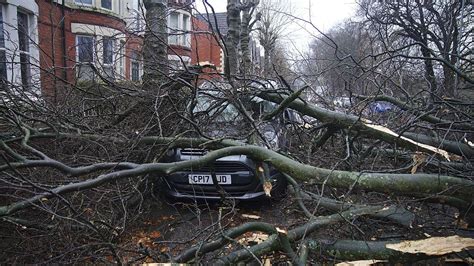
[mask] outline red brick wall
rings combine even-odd
[[[193,16],[192,22],[193,32],[191,40],[191,63],[196,64],[205,62],[209,62],[212,66],[213,65],[218,69],[222,67],[221,62],[221,48],[219,45],[217,36],[213,33],[211,33],[207,22],[198,19]],[[209,74],[201,77],[202,78],[209,78],[214,75]],[[215,71],[206,70],[210,73]]]
[[[132,35],[127,38],[126,49],[126,62],[125,66],[126,66],[125,74],[125,78],[129,80],[131,79],[131,60],[132,54],[135,52],[139,52],[137,53],[141,54],[143,43],[143,38],[139,36],[134,36]]]
[[[104,14],[88,11],[73,9],[64,7],[66,49],[66,66],[64,63],[63,31],[61,26],[62,14],[62,6],[49,0],[36,0],[38,4],[39,8],[38,26],[40,55],[41,79],[43,89],[43,93],[46,97],[54,95],[56,90],[62,85],[64,81],[72,84],[75,80],[75,76],[74,67],[76,62],[75,35],[71,31],[71,23],[82,23],[108,27],[124,32],[126,26],[124,21],[118,18]],[[67,77],[64,76],[64,70],[66,70]]]
[[[64,7],[65,23],[65,35],[66,45],[64,54],[63,39],[63,31],[61,25],[61,21],[63,18],[61,5],[50,0],[36,0],[39,7],[38,27],[39,35],[41,78],[43,93],[46,97],[51,97],[55,95],[58,89],[67,84],[75,83],[75,73],[74,69],[76,62],[75,34],[71,33],[71,23],[81,23],[102,26],[116,29],[122,32],[126,33],[126,25],[124,21],[116,17],[107,15],[101,13]],[[171,45],[167,54],[191,57],[191,61],[195,63],[199,54],[199,61],[209,61],[220,67],[220,49],[217,43],[210,34],[204,35],[198,35],[192,34],[192,48]],[[127,34],[126,46],[125,75],[125,79],[130,79],[131,75],[130,70],[131,63],[130,58],[133,51],[137,51],[141,52],[143,41],[142,37]],[[199,24],[199,27],[204,27],[208,30],[206,24]],[[192,22],[194,23],[198,21],[193,18]],[[64,55],[67,59],[64,65]],[[197,40],[200,44],[196,45]]]

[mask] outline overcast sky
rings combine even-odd
[[[291,9],[294,16],[310,21],[317,27],[324,32],[328,31],[328,30],[344,20],[353,16],[357,7],[355,0],[288,0]],[[290,33],[285,40],[299,50],[306,51],[309,43],[314,35],[318,35],[315,29],[306,23],[301,22],[297,23],[294,23],[288,27],[287,32]],[[216,12],[225,12],[227,1],[225,0],[207,0],[215,8]],[[202,1],[204,0],[196,0],[198,10],[202,12],[204,11]]]

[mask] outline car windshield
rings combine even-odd
[[[227,101],[210,95],[200,94],[197,99],[197,103],[194,109],[194,113],[200,115],[205,115],[217,122],[226,122],[233,123],[237,121],[242,120],[242,117],[235,106],[231,104]]]

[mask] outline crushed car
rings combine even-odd
[[[164,191],[166,195],[175,198],[202,199],[219,199],[228,198],[240,200],[249,200],[258,199],[269,195],[273,199],[279,199],[285,196],[287,184],[286,178],[271,165],[253,160],[245,155],[234,155],[220,158],[211,164],[196,168],[175,172],[162,178],[165,187]],[[276,117],[269,121],[261,122],[257,125],[258,134],[248,134],[250,130],[243,116],[234,103],[227,101],[220,91],[201,87],[194,103],[193,116],[205,126],[200,130],[209,137],[218,138],[226,137],[251,144],[258,145],[277,150],[284,146],[285,140],[284,134],[288,123],[298,121],[298,114],[290,110],[285,110]],[[168,151],[163,162],[176,162],[193,160],[206,155],[210,151],[197,147],[187,147],[183,148],[175,148]],[[258,118],[275,109],[276,105],[254,96],[249,99],[247,106],[253,117]],[[264,175],[256,173],[264,168]]]

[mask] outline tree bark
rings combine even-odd
[[[143,50],[144,70],[143,81],[145,85],[152,89],[155,89],[163,83],[168,73],[168,39],[167,16],[167,1],[163,0],[144,0],[144,4],[146,9],[146,27],[145,36],[143,44]]]
[[[227,16],[228,32],[226,38],[226,49],[227,53],[226,55],[227,61],[226,59],[225,71],[229,78],[234,75],[238,72],[239,66],[239,59],[238,52],[240,41],[239,39],[240,35],[241,19],[240,15],[241,13],[239,0],[227,0]]]

